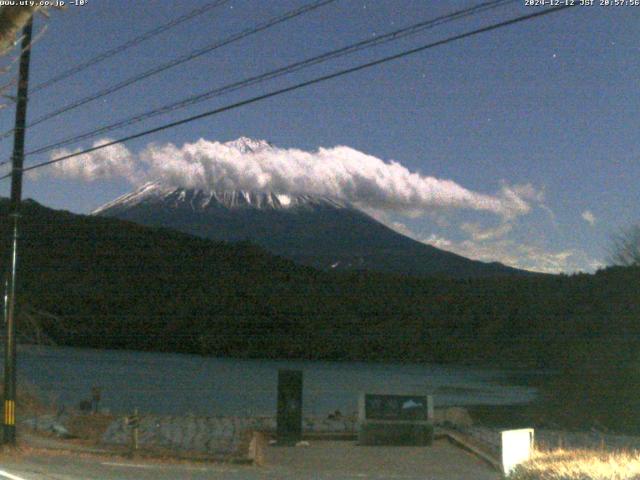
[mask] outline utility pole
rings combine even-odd
[[[24,27],[22,40],[16,110],[14,138],[14,146],[12,158],[12,175],[10,209],[10,216],[13,221],[13,234],[7,296],[6,315],[4,378],[4,403],[3,444],[15,445],[16,440],[15,412],[16,400],[16,335],[15,314],[16,278],[18,255],[19,226],[22,186],[25,134],[30,54],[32,34],[32,18]]]

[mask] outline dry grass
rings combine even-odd
[[[114,415],[97,413],[99,414],[79,414],[70,416],[68,427],[71,434],[80,439],[85,440],[90,440],[91,442],[98,443],[100,442],[104,433],[108,427],[116,418]]]
[[[22,381],[17,384],[17,399],[16,403],[17,407],[17,414],[21,416],[25,415],[29,416],[34,415],[39,415],[49,413],[53,413],[55,410],[54,403],[51,399],[47,399],[45,395],[34,385],[27,382]],[[2,398],[3,392],[2,384],[0,384],[0,398]]]
[[[632,452],[616,452],[585,450],[559,450],[537,452],[530,461],[520,466],[509,476],[509,480],[623,480],[640,479],[640,451]]]

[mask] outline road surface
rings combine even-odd
[[[451,445],[445,441],[436,441],[432,447],[360,447],[351,442],[323,442],[311,442],[310,447],[268,447],[266,453],[266,465],[262,467],[224,464],[186,463],[137,460],[35,451],[16,455],[6,455],[0,458],[0,480],[173,480],[177,479],[206,480],[378,480],[386,479],[405,480],[494,480],[501,478],[497,472],[472,455]]]

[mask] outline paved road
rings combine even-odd
[[[174,480],[179,479],[208,480],[212,479],[229,480],[256,480],[270,478],[262,475],[258,467],[239,467],[220,465],[201,465],[169,464],[88,458],[67,458],[63,456],[29,456],[18,462],[0,462],[0,480],[11,480]]]
[[[269,447],[266,452],[267,465],[262,467],[212,464],[166,463],[113,459],[83,455],[69,455],[46,453],[23,454],[19,457],[4,457],[0,459],[0,480],[173,480],[177,479],[210,480],[378,480],[386,479],[407,480],[497,480],[500,475],[475,457],[443,441],[438,441],[431,447],[424,448],[396,447],[359,447],[350,442],[314,442],[308,448],[285,447]]]
[[[280,468],[283,473],[293,472],[292,478],[327,480],[365,479],[378,480],[387,479],[410,480],[493,480],[501,478],[498,472],[473,455],[452,445],[447,440],[439,440],[429,447],[368,447],[358,446],[355,442],[335,441],[312,442],[308,448],[284,447],[272,447],[266,450],[266,463],[273,469]],[[290,478],[274,476],[268,478]]]

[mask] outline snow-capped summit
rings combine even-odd
[[[273,148],[273,145],[269,142],[265,140],[258,140],[247,137],[242,136],[235,140],[226,142],[225,141],[224,145],[230,148],[234,148],[238,150],[242,153],[252,153],[269,148]]]
[[[119,212],[126,211],[136,207],[161,207],[167,209],[187,209],[203,212],[212,209],[266,209],[277,210],[288,209],[293,210],[319,208],[351,208],[347,203],[328,197],[322,196],[295,194],[283,194],[272,192],[256,192],[239,190],[219,191],[208,191],[200,189],[188,189],[169,185],[160,181],[146,183],[135,191],[126,194],[96,209],[92,214],[97,215],[118,216]]]
[[[100,215],[111,210],[123,209],[137,205],[145,201],[146,199],[155,198],[159,199],[173,191],[171,187],[164,185],[159,182],[146,182],[143,186],[136,190],[121,196],[99,207],[90,214],[95,215]]]

